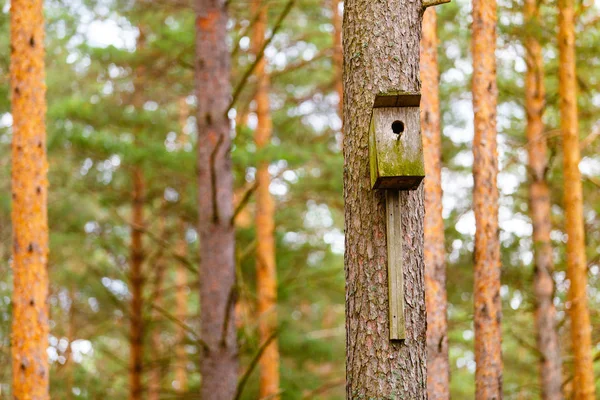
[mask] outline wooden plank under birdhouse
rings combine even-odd
[[[402,236],[401,213],[399,191],[395,190],[386,190],[387,233],[388,271],[389,307],[389,318],[390,340],[404,340],[406,337],[404,311],[404,293],[402,249]]]

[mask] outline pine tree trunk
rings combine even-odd
[[[143,280],[142,266],[144,259],[144,254],[142,240],[144,222],[143,211],[145,191],[143,173],[139,167],[134,167],[132,176],[133,184],[132,213],[131,239],[130,252],[130,286],[131,290],[130,353],[130,387],[129,400],[141,400],[143,392],[142,383],[143,355]]]
[[[186,373],[187,357],[185,347],[186,333],[182,325],[177,325],[176,329],[176,344],[175,353],[176,357],[175,368],[175,378],[177,382],[176,392],[183,393],[187,391],[187,371]],[[181,261],[177,265],[175,273],[176,295],[176,317],[181,323],[186,323],[187,313],[187,296],[186,292],[187,284],[187,270],[185,265]],[[187,257],[186,227],[185,222],[181,218],[179,228],[180,236],[177,246],[177,254],[182,257]]]
[[[12,322],[11,350],[12,354],[12,387],[13,399],[49,400],[49,371],[47,351],[49,330],[47,301],[48,293],[47,263],[48,259],[47,182],[46,134],[45,125],[46,103],[45,98],[44,35],[43,2],[39,0],[12,0],[10,13],[11,59],[10,67],[13,127],[12,156],[12,179],[13,269]]]
[[[342,18],[339,11],[339,0],[330,0],[331,2],[333,33],[333,57],[334,79],[335,90],[338,95],[339,102],[338,103],[338,114],[342,119],[343,113],[343,59],[342,36]]]
[[[231,93],[229,78],[230,53],[227,44],[227,18],[226,2],[214,0],[197,0],[196,37],[196,80],[198,140],[198,182],[200,257],[201,336],[206,346],[203,350],[201,367],[202,383],[201,395],[204,400],[232,400],[237,385],[238,359],[234,314],[236,298],[234,249],[235,245],[233,222],[233,182],[230,149],[230,122],[226,115]]]
[[[270,182],[269,161],[261,161],[257,167],[256,212],[255,220],[257,241],[256,256],[256,271],[258,327],[260,343],[265,343],[277,329],[277,285],[274,234],[275,219],[275,210],[274,201],[269,190]],[[257,79],[257,90],[255,95],[257,119],[257,127],[255,133],[255,140],[258,150],[262,149],[269,145],[272,132],[272,124],[269,105],[269,77],[265,70],[266,62],[264,56],[257,64],[255,71]],[[279,399],[279,358],[278,343],[275,338],[265,349],[259,361],[260,375],[260,385],[259,390],[260,398],[267,398]],[[262,0],[253,0],[253,9],[259,16],[255,24],[253,39],[253,51],[256,55],[264,44],[267,21],[267,8]]]
[[[179,324],[176,327],[175,366],[175,379],[177,383],[176,392],[183,395],[187,390],[187,356],[185,347],[186,335],[185,328]],[[186,323],[188,311],[187,306],[187,289],[188,281],[186,265],[182,262],[178,262],[176,266],[175,275],[175,279],[176,291],[175,295],[176,305],[176,317],[181,323]],[[187,122],[189,115],[189,109],[185,96],[179,99],[179,118],[180,134],[179,141],[180,150],[184,150],[188,143],[187,126]],[[186,236],[187,227],[184,219],[180,217],[178,230],[180,235],[177,242],[176,252],[179,257],[183,258],[187,257],[188,250]]]
[[[346,307],[346,358],[347,378],[346,395],[347,399],[370,398],[426,399],[426,328],[423,250],[423,226],[424,210],[422,185],[417,190],[400,192],[400,204],[402,216],[405,314],[407,339],[403,341],[389,341],[385,192],[371,189],[369,171],[368,143],[370,118],[374,97],[379,92],[400,91],[414,92],[420,90],[419,73],[419,45],[421,34],[421,2],[398,0],[375,2],[371,0],[347,0],[345,4],[343,33],[344,53],[344,163]]]
[[[535,35],[539,12],[537,0],[525,0],[525,17],[528,24],[526,43],[527,70],[525,85],[527,121],[528,164],[531,181],[529,192],[529,204],[533,230],[535,262],[534,283],[535,307],[535,320],[537,347],[540,353],[540,380],[543,400],[559,400],[563,398],[561,390],[562,379],[560,350],[556,322],[556,309],[553,302],[554,294],[554,283],[552,275],[554,270],[553,258],[550,235],[551,229],[551,209],[550,192],[546,176],[548,166],[547,145],[542,118],[545,106],[545,93],[542,48]]]
[[[571,322],[571,338],[574,355],[575,374],[574,385],[576,400],[586,400],[595,398],[590,319],[587,302],[587,268],[583,214],[583,199],[581,177],[579,169],[580,155],[578,116],[576,88],[575,39],[575,13],[573,0],[559,0],[558,22],[559,26],[559,86],[561,126],[563,143],[564,201],[567,239],[567,273],[570,283],[568,297],[570,305],[569,310]]]
[[[476,223],[474,281],[474,306],[476,379],[476,399],[485,400],[502,399],[501,312],[500,285],[501,268],[498,229],[498,192],[497,185],[498,163],[496,121],[497,95],[495,51],[496,45],[496,0],[473,0],[473,37],[472,41],[473,65],[473,102],[475,117],[474,123],[475,133],[473,145],[474,163],[473,167],[474,183],[473,201]]]
[[[150,337],[151,345],[152,365],[149,372],[148,383],[148,389],[147,400],[159,400],[162,380],[162,356],[161,328],[158,322],[161,317],[160,313],[156,309],[152,309],[152,329]],[[163,307],[163,286],[165,270],[165,259],[161,251],[156,260],[153,269],[155,273],[153,288],[153,292],[149,300],[155,305]],[[163,211],[159,218],[159,230],[161,237],[165,237],[165,217]]]
[[[442,150],[440,120],[439,89],[439,74],[437,56],[438,43],[436,10],[432,7],[424,12],[421,46],[420,70],[422,85],[421,118],[426,176],[424,184],[425,208],[424,234],[425,242],[424,258],[425,262],[425,276],[427,319],[427,389],[430,400],[450,399],[449,387],[450,371],[448,357],[446,272],[444,226],[442,211],[441,161]]]
[[[68,345],[65,354],[66,361],[65,362],[66,376],[67,374],[66,383],[66,395],[65,400],[71,400],[73,397],[74,377],[75,363],[73,359],[73,343],[75,340],[76,329],[75,322],[75,293],[73,289],[73,284],[69,289],[69,295],[70,303],[68,313],[68,322],[67,333]]]

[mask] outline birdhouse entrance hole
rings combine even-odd
[[[397,120],[392,123],[392,129],[393,133],[399,135],[404,132],[404,124],[402,121],[398,120]]]

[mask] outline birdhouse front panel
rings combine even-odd
[[[420,130],[420,110],[418,106],[403,106],[374,108],[371,117],[369,150],[370,156],[371,183],[373,189],[389,189],[408,190],[418,187],[425,175],[422,141]],[[375,104],[388,105],[379,98]],[[402,104],[400,101],[395,104]]]

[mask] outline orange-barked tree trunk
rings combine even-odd
[[[49,330],[47,301],[48,293],[48,265],[47,180],[46,133],[45,124],[46,104],[45,100],[44,33],[43,4],[42,0],[12,0],[10,13],[11,63],[10,67],[13,127],[12,154],[12,184],[13,268],[12,325],[12,387],[13,399],[49,400],[49,371],[47,351]]]
[[[560,350],[556,322],[556,309],[553,302],[554,294],[554,281],[552,275],[554,268],[550,234],[551,230],[551,204],[549,187],[546,176],[548,167],[547,142],[542,119],[545,107],[545,92],[542,48],[536,36],[539,13],[538,0],[525,0],[525,18],[527,22],[526,52],[527,66],[525,85],[525,95],[527,119],[528,165],[531,182],[529,190],[529,206],[532,223],[535,261],[534,273],[535,321],[537,348],[540,354],[540,381],[543,400],[559,400],[563,398],[561,390],[562,379]]]
[[[498,232],[498,193],[497,184],[498,164],[496,118],[497,98],[496,67],[495,51],[496,47],[496,0],[473,0],[473,36],[472,40],[473,72],[474,140],[473,145],[474,163],[473,167],[474,183],[473,201],[476,224],[474,266],[474,306],[476,381],[476,400],[498,400],[502,398],[501,314],[500,281],[501,276],[500,247]]]
[[[144,329],[143,312],[143,292],[144,280],[142,268],[144,260],[144,253],[142,240],[144,225],[143,209],[145,200],[145,188],[143,174],[142,170],[138,167],[134,167],[132,175],[133,186],[131,230],[129,277],[131,294],[130,317],[130,363],[129,380],[130,385],[129,400],[141,400],[143,392],[142,382],[143,362],[143,333]]]
[[[558,14],[559,30],[558,38],[559,46],[559,88],[561,125],[563,144],[564,200],[567,239],[567,275],[570,282],[568,295],[571,324],[571,338],[574,355],[575,374],[573,387],[576,400],[586,400],[595,398],[590,319],[587,302],[587,265],[585,247],[581,174],[579,170],[580,153],[578,116],[576,88],[575,31],[574,0],[558,0],[559,10]]]
[[[227,2],[214,0],[196,0],[196,82],[198,141],[198,194],[200,270],[201,336],[204,345],[200,367],[202,378],[201,399],[231,400],[236,392],[238,368],[238,351],[234,313],[236,300],[235,247],[233,216],[233,181],[231,159],[230,122],[227,115],[231,92],[229,77],[230,55],[227,43]]]
[[[265,343],[277,329],[277,282],[274,235],[275,219],[275,210],[274,201],[269,190],[270,183],[269,164],[268,160],[261,160],[257,166],[256,213],[255,219],[257,244],[256,253],[256,271],[258,327],[260,343]],[[263,149],[270,144],[272,129],[269,99],[269,77],[265,69],[266,61],[263,56],[256,66],[255,73],[257,80],[257,90],[255,95],[257,119],[257,125],[255,133],[255,140],[258,150]],[[260,374],[260,385],[259,390],[260,398],[268,397],[278,400],[279,386],[279,358],[278,343],[275,338],[264,350],[259,362]],[[253,36],[253,53],[257,55],[264,43],[267,23],[267,6],[263,0],[253,0],[253,7],[254,13],[258,13]]]
[[[450,371],[448,357],[446,270],[444,228],[444,222],[442,212],[441,158],[442,150],[440,120],[439,87],[438,88],[439,74],[437,53],[438,43],[436,10],[432,6],[424,12],[422,29],[420,71],[422,84],[421,113],[421,120],[426,176],[424,187],[425,206],[424,237],[425,282],[427,317],[427,383],[429,400],[450,399],[449,387]]]

